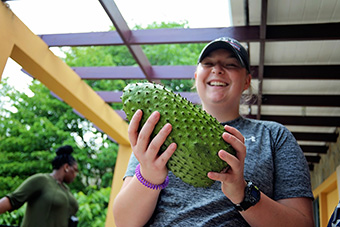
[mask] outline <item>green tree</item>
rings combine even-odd
[[[118,148],[117,144],[109,140],[106,135],[97,131],[90,122],[75,114],[71,107],[52,96],[48,89],[37,81],[34,81],[30,87],[34,95],[30,97],[15,90],[3,80],[0,85],[0,98],[1,102],[0,119],[0,198],[17,188],[27,177],[39,172],[52,172],[51,162],[55,155],[56,148],[67,143],[75,149],[74,156],[78,162],[80,171],[79,175],[76,179],[70,186],[71,190],[75,193],[80,191],[85,194],[92,192],[94,186],[99,190],[102,188],[110,188],[116,156]],[[24,207],[15,212],[0,215],[0,224],[14,225],[20,223],[24,212]]]

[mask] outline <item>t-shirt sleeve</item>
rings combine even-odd
[[[134,176],[136,167],[138,164],[139,163],[136,157],[135,158],[133,151],[132,154],[131,154],[127,169],[125,175],[123,179],[124,179],[129,176]]]
[[[274,177],[274,199],[276,200],[295,197],[308,197],[313,198],[311,187],[310,175],[307,161],[302,151],[295,138],[289,130],[285,126],[278,125],[278,128],[274,134],[273,132],[275,151],[274,161],[276,170]]]
[[[44,183],[45,176],[44,178],[41,174],[37,174],[28,178],[13,192],[5,196],[9,198],[13,210],[20,208],[24,203],[33,198],[39,195],[39,186]]]

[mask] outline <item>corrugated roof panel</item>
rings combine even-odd
[[[288,42],[267,42],[265,48],[265,65],[298,65],[305,64],[309,65],[316,64],[340,64],[340,40],[332,40],[330,41],[310,41]],[[258,48],[254,48],[254,50],[252,49],[252,53],[256,58],[255,52]],[[255,45],[250,45],[252,47]],[[254,63],[254,61],[251,62]]]

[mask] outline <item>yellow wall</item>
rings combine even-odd
[[[337,187],[334,187],[334,190],[333,190],[328,193],[327,192],[326,198],[328,207],[327,205],[327,213],[328,221],[333,212],[335,207],[337,206],[339,200]]]
[[[337,205],[339,200],[339,191],[337,182],[339,177],[338,175],[337,177],[337,171],[335,171],[332,175],[327,178],[321,185],[316,188],[313,192],[315,198],[319,198],[319,208],[320,226],[322,227],[326,227],[332,213],[333,213],[334,209]]]

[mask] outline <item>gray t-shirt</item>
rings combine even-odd
[[[307,197],[313,199],[313,195],[311,189],[310,176],[307,162],[302,151],[290,131],[281,124],[274,122],[249,119],[240,117],[232,121],[224,123],[236,128],[241,132],[245,139],[245,144],[247,148],[247,153],[245,161],[244,174],[245,179],[253,182],[266,195],[275,200],[298,197]],[[169,176],[170,182],[167,188],[162,190],[154,213],[147,226],[238,226],[249,226],[227,197],[222,193],[220,182],[215,182],[211,187],[205,188],[196,188],[183,182],[170,171]],[[125,176],[133,176],[138,162],[132,153]]]

